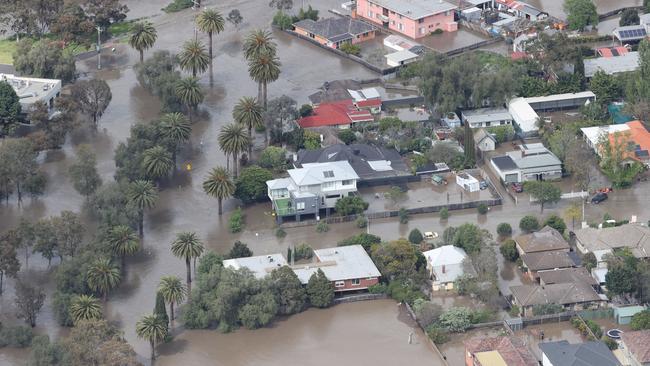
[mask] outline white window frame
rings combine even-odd
[[[358,278],[354,279],[351,279],[351,285],[354,286],[359,286],[360,284],[360,279]]]
[[[305,208],[305,202],[297,202],[296,205],[296,210],[304,210]]]
[[[335,287],[338,288],[345,287],[345,281],[336,281],[335,283]]]

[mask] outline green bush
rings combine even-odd
[[[564,310],[563,306],[558,304],[553,304],[549,303],[549,304],[534,305],[532,311],[534,316],[543,315],[555,314],[563,312]]]
[[[519,258],[519,254],[516,247],[516,243],[513,239],[508,239],[502,243],[499,249],[503,257],[507,260],[514,262]]]
[[[411,285],[402,283],[399,281],[392,281],[388,286],[387,293],[390,297],[399,302],[405,302],[411,305],[413,304],[415,300],[420,299],[420,298],[424,299],[427,297],[415,286]]]
[[[560,217],[556,215],[550,215],[546,220],[542,226],[549,226],[555,229],[563,235],[567,227],[563,219]]]
[[[633,315],[630,325],[630,326],[632,330],[639,330],[650,329],[650,310],[645,310]]]
[[[281,29],[284,30],[291,29],[292,27],[293,21],[292,17],[285,13],[281,11],[278,11],[274,16],[272,22],[273,25],[277,26]]]
[[[287,163],[286,150],[282,148],[274,146],[269,146],[264,149],[260,155],[258,162],[261,167],[264,168],[269,169],[275,172],[283,172],[287,167]]]
[[[339,47],[339,51],[340,50],[345,53],[350,55],[359,56],[361,52],[361,49],[359,45],[348,43],[346,42]]]
[[[231,215],[229,219],[229,229],[231,233],[236,233],[241,232],[245,224],[244,221],[244,216],[241,210],[241,208],[237,208]]]
[[[614,340],[611,338],[607,336],[603,336],[601,339],[607,346],[611,351],[618,349],[618,343]]]
[[[484,203],[482,203],[477,206],[477,210],[479,214],[483,215],[487,214],[488,210],[488,206]]]
[[[355,221],[356,226],[359,228],[366,228],[368,224],[368,219],[364,216],[359,216]]]
[[[372,285],[368,287],[368,292],[372,294],[382,294],[387,293],[388,289],[386,285],[385,284],[377,283],[379,284]]]
[[[431,324],[426,330],[426,334],[435,344],[439,345],[444,343],[448,341],[449,337],[446,331],[435,324]]]
[[[443,207],[440,211],[439,213],[442,220],[447,220],[449,217],[450,216],[449,211],[447,207]]]
[[[357,140],[356,135],[351,129],[343,129],[345,130],[340,130],[337,135],[340,140],[347,145],[349,145]]]
[[[280,238],[284,238],[287,235],[285,230],[282,228],[280,227],[276,229],[275,232],[276,237]]]
[[[445,32],[441,29],[439,28],[437,29],[432,32],[431,31],[431,35],[439,35],[444,33]]]
[[[299,112],[300,116],[302,117],[306,117],[312,115],[313,111],[313,107],[309,104],[304,104],[300,107]]]
[[[497,227],[497,234],[503,237],[510,236],[512,233],[512,228],[510,224],[508,223],[500,223]]]
[[[180,11],[189,8],[193,6],[193,1],[191,0],[172,0],[174,1],[161,10],[165,11],[163,12],[171,13]]]
[[[536,217],[529,215],[527,215],[522,218],[519,223],[519,227],[522,231],[527,232],[529,233],[534,231],[539,230],[540,226],[539,222]]]
[[[369,204],[362,199],[361,196],[356,195],[354,196],[348,196],[341,198],[337,200],[335,205],[335,209],[338,214],[342,216],[346,216],[356,214],[360,214],[364,212],[368,208]]]
[[[293,254],[294,256],[294,260],[296,260],[309,259],[313,257],[313,251],[311,247],[304,243],[303,243],[294,248]]]
[[[337,244],[338,246],[361,245],[368,252],[370,252],[371,247],[373,244],[377,244],[381,243],[381,238],[375,235],[364,233],[359,234],[341,241]]]
[[[414,244],[420,244],[423,240],[424,239],[422,234],[418,228],[411,230],[408,237],[409,242],[410,242]]]
[[[329,225],[324,221],[320,221],[316,226],[316,231],[319,233],[324,233],[329,231]]]
[[[32,328],[25,326],[7,326],[0,328],[0,348],[5,347],[12,347],[21,348],[28,347],[31,343],[33,336],[33,332]]]
[[[409,220],[409,216],[408,211],[404,208],[400,208],[398,215],[400,223],[401,224],[407,224]]]

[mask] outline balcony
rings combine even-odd
[[[378,16],[381,21],[386,23],[389,22],[389,17],[385,15],[378,14]]]
[[[291,199],[287,198],[285,199],[276,199],[274,202],[276,214],[279,216],[283,216],[294,215],[296,212],[295,208],[291,206],[292,202]]]

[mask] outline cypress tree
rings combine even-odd
[[[473,133],[468,123],[465,123],[464,149],[465,155],[465,166],[470,167],[474,165],[475,160],[475,149],[474,144]]]
[[[167,329],[169,328],[169,318],[166,309],[164,297],[163,297],[161,292],[157,292],[156,295],[156,301],[153,313],[163,319],[166,325]]]

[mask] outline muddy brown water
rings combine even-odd
[[[561,19],[566,19],[566,14],[563,8],[564,0],[526,0],[524,1],[552,15]],[[639,6],[643,4],[643,0],[620,0],[616,1],[612,0],[593,0],[593,2],[597,8],[597,12],[600,14],[606,13],[621,8],[635,6]]]

